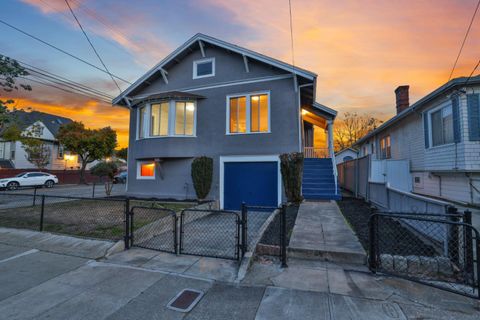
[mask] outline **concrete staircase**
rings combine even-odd
[[[308,200],[337,200],[341,199],[341,195],[338,185],[335,191],[335,179],[332,162],[330,158],[306,158],[304,161],[304,165],[302,189],[304,198]]]

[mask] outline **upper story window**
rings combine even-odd
[[[454,142],[453,114],[451,104],[438,109],[433,110],[430,114],[431,141],[431,146],[437,146]]]
[[[194,61],[193,64],[193,79],[195,79],[214,76],[215,74],[215,58],[207,58],[209,59],[205,59]]]
[[[57,158],[60,159],[64,159],[64,149],[63,145],[60,144],[56,147],[58,148],[57,151]]]
[[[258,133],[270,132],[270,108],[269,93],[261,93],[257,94],[250,94],[227,97],[227,134]]]
[[[383,159],[387,159],[391,158],[391,140],[389,135],[380,139],[380,158]]]
[[[189,101],[172,101],[174,100],[158,103],[148,104],[139,108],[138,111],[138,139],[159,137],[178,136],[195,136],[196,118],[196,107],[195,102]]]

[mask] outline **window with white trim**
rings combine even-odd
[[[389,135],[380,139],[380,159],[387,159],[391,158],[391,142],[390,135]]]
[[[270,132],[270,108],[269,93],[256,93],[254,94],[250,94],[234,96],[229,96],[227,99],[227,134],[259,133]]]
[[[196,132],[196,103],[193,101],[170,100],[157,103],[147,104],[138,109],[138,139],[162,137],[169,137],[173,136],[180,137],[184,136],[189,137],[195,136]]]
[[[151,104],[151,123],[150,136],[167,136],[169,129],[169,102],[163,102],[158,104]]]
[[[452,143],[454,142],[453,114],[451,104],[435,110],[429,113],[430,121],[430,134],[431,138],[432,146],[437,146]]]
[[[215,58],[209,58],[205,59],[199,60],[193,62],[193,79],[195,79],[214,76],[215,74]]]
[[[155,162],[153,161],[141,161],[137,162],[137,179],[155,179]]]

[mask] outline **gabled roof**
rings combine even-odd
[[[42,122],[53,135],[56,136],[59,130],[61,125],[73,122],[71,119],[63,117],[37,111],[33,111],[29,112],[19,110],[13,112],[14,120],[21,130],[23,130],[30,126],[39,121]]]
[[[171,53],[136,81],[118,96],[112,100],[112,104],[117,104],[131,92],[146,80],[158,72],[160,72],[163,67],[173,60],[179,55],[190,47],[199,43],[207,43],[235,52],[248,58],[254,59],[268,64],[313,81],[317,76],[316,74],[281,61],[250,50],[224,41],[213,37],[198,33],[183,44]]]
[[[457,89],[465,86],[467,79],[466,77],[460,77],[451,80],[433,91],[424,97],[419,100],[408,108],[404,110],[395,116],[391,118],[385,122],[377,128],[355,142],[352,146],[357,146],[361,144],[370,138],[376,135],[382,131],[395,124],[401,120],[415,111],[425,106],[429,102],[441,95],[446,93],[450,90]],[[471,86],[480,84],[480,75],[476,75],[478,76],[471,77],[468,82],[468,86]]]
[[[358,154],[358,150],[354,149],[355,148],[347,147],[349,148],[345,148],[335,153],[335,156],[337,156],[337,155],[342,153],[348,150],[349,150]]]

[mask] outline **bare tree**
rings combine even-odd
[[[335,125],[334,138],[335,150],[339,151],[340,150],[350,147],[359,139],[378,127],[383,121],[380,120],[367,114],[359,115],[355,112],[345,112],[342,119],[338,120]]]

